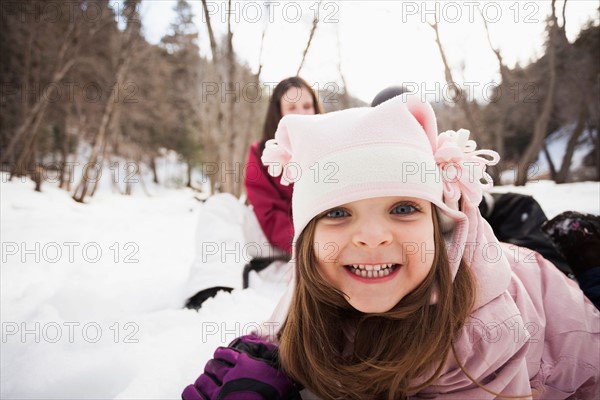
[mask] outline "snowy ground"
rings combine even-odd
[[[279,287],[258,284],[255,288],[220,294],[206,303],[200,312],[182,309],[185,300],[184,289],[194,253],[194,235],[200,204],[189,190],[155,190],[151,198],[141,194],[129,197],[106,193],[97,194],[88,204],[76,204],[67,193],[49,184],[43,186],[43,193],[35,193],[31,182],[7,182],[4,175],[1,184],[1,239],[2,243],[1,288],[1,306],[2,338],[0,358],[1,380],[0,395],[1,399],[155,399],[178,398],[183,388],[194,380],[217,346],[245,333],[269,315],[279,293]],[[533,194],[550,217],[568,209],[600,214],[600,183],[590,182],[557,186],[551,182],[541,181],[522,188],[502,187],[497,191],[516,191]]]

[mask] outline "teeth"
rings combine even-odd
[[[371,265],[355,264],[351,264],[350,267],[357,269],[371,271],[376,271],[381,270],[392,267],[395,264],[387,264]]]
[[[380,278],[388,275],[392,272],[393,268],[391,267],[395,264],[366,265],[360,264],[355,264],[351,265],[348,265],[352,268],[351,271],[358,276],[366,278]]]

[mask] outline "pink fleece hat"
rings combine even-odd
[[[445,132],[438,136],[435,116],[431,106],[414,95],[404,94],[373,108],[357,108],[318,115],[288,115],[281,120],[274,139],[267,143],[262,159],[272,176],[282,175],[281,184],[294,183],[292,210],[295,235],[294,243],[312,218],[336,206],[363,199],[388,196],[408,196],[426,200],[438,207],[453,277],[454,277],[463,254],[469,226],[467,216],[457,209],[459,198],[476,207],[481,200],[482,190],[491,185],[491,178],[485,172],[485,166],[498,161],[497,153],[483,150],[475,151],[475,143],[468,140],[469,131]],[[485,185],[481,183],[482,178],[487,181]],[[486,154],[491,160],[481,157]]]

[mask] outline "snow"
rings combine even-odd
[[[273,290],[262,293],[259,279],[255,289],[219,294],[216,298],[208,300],[200,312],[184,309],[184,291],[194,253],[194,235],[200,203],[194,199],[196,193],[190,190],[161,190],[148,197],[144,195],[128,196],[99,192],[87,205],[74,202],[67,193],[50,184],[42,185],[43,193],[33,192],[33,182],[7,182],[7,175],[2,175],[1,192],[1,235],[2,239],[1,302],[2,339],[0,357],[1,381],[0,398],[54,399],[113,398],[178,398],[184,387],[195,379],[216,347],[248,332],[269,316],[279,294]]]
[[[8,182],[4,173],[0,187],[1,209],[2,265],[0,271],[2,339],[0,357],[1,380],[0,397],[15,399],[84,399],[179,398],[184,387],[195,380],[216,347],[250,331],[270,315],[283,286],[266,281],[254,274],[252,288],[219,294],[206,302],[199,312],[183,309],[185,287],[194,255],[194,235],[201,204],[192,190],[151,187],[151,197],[135,191],[133,197],[102,191],[86,204],[75,203],[67,193],[50,183],[43,184],[42,193],[33,192],[33,182]],[[600,183],[590,182],[556,185],[552,182],[540,181],[524,187],[498,187],[495,191],[516,191],[534,195],[550,218],[566,209],[600,214]]]
[[[502,193],[513,192],[532,195],[541,206],[549,220],[564,211],[570,210],[593,214],[600,215],[600,182],[585,182],[562,184],[557,184],[552,181],[545,180],[531,181],[525,186],[506,185],[494,187],[491,192]]]

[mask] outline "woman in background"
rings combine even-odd
[[[248,287],[250,270],[259,272],[276,261],[285,265],[291,254],[293,231],[290,212],[293,186],[281,185],[279,177],[275,178],[268,174],[268,169],[260,161],[266,141],[273,138],[280,120],[286,114],[321,114],[322,109],[312,88],[301,77],[290,77],[280,82],[275,88],[270,100],[264,125],[262,140],[251,145],[246,165],[245,184],[246,191],[251,207],[247,207],[231,194],[223,193],[211,196],[203,205],[198,217],[198,227],[196,233],[196,255],[191,268],[186,290],[187,299],[185,304],[187,308],[199,309],[207,299],[213,297],[219,292]],[[238,253],[225,251],[237,247],[249,252],[256,249],[255,254],[244,254],[241,258]],[[274,275],[286,275],[287,268],[277,268],[272,271]],[[248,258],[252,258],[247,265]]]
[[[281,177],[273,177],[268,173],[268,169],[260,160],[267,141],[274,138],[279,122],[283,116],[290,114],[323,114],[322,109],[315,92],[306,81],[299,77],[291,77],[281,81],[275,88],[270,100],[263,130],[263,136],[261,140],[252,144],[249,150],[246,168],[253,173],[246,173],[245,184],[247,196],[263,232],[271,245],[291,254],[293,232],[292,221],[290,213],[293,187],[293,183],[288,186],[282,185],[280,181]]]

